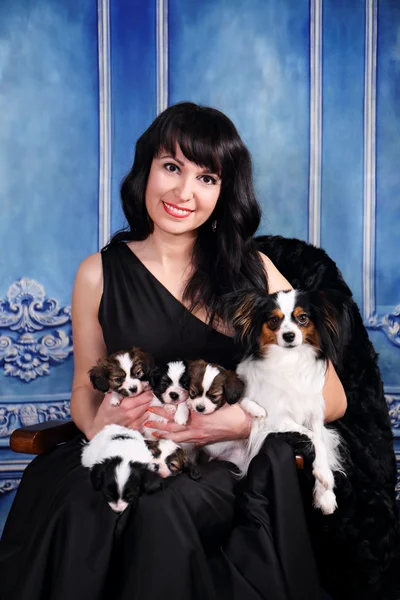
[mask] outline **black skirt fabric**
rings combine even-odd
[[[111,510],[101,494],[92,490],[87,469],[80,466],[81,438],[77,437],[51,453],[36,458],[27,468],[8,518],[0,545],[1,600],[159,600],[170,597],[179,600],[315,600],[322,598],[306,525],[292,450],[284,441],[277,439],[267,441],[260,453],[253,461],[246,481],[238,481],[230,464],[214,461],[201,466],[202,480],[194,481],[183,475],[166,480],[165,490],[141,498],[135,513],[128,508],[119,516]]]
[[[77,438],[48,454],[39,456],[26,469],[8,518],[0,545],[0,600],[247,600],[315,600],[320,598],[319,584],[305,521],[292,448],[282,440],[269,440],[252,463],[246,480],[240,482],[232,473],[233,465],[214,461],[201,466],[202,479],[196,482],[183,475],[165,480],[165,490],[141,498],[134,514],[128,507],[120,516],[112,512],[101,493],[92,490],[88,470],[80,465],[82,438]],[[139,346],[150,352],[159,360],[201,358],[232,369],[240,358],[240,350],[231,339],[208,326],[189,312],[152,274],[125,244],[117,244],[102,252],[104,286],[98,315],[108,353]]]

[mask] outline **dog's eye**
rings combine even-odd
[[[308,324],[309,320],[307,315],[305,314],[301,314],[297,316],[297,322],[302,325],[304,325]]]
[[[271,329],[276,328],[279,326],[280,320],[278,317],[274,316],[275,317],[271,317],[268,321],[268,324]]]
[[[181,466],[179,462],[177,461],[172,461],[168,463],[168,467],[171,472],[181,472]]]
[[[122,383],[124,381],[124,377],[115,377],[114,379],[116,383]]]
[[[192,399],[196,398],[197,394],[195,390],[191,389],[189,391],[189,395],[191,399]]]
[[[209,399],[212,401],[215,401],[219,398],[219,394],[207,394]]]
[[[144,373],[142,369],[138,369],[134,375],[135,378],[139,378],[143,377]]]

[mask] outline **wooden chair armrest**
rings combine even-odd
[[[10,436],[10,447],[14,452],[32,454],[39,454],[47,452],[51,450],[61,443],[68,441],[78,434],[79,430],[72,420],[54,420],[16,429]]]

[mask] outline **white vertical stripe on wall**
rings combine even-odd
[[[98,0],[97,8],[98,12],[98,57],[99,79],[99,190],[98,213],[98,248],[101,249],[108,241],[110,236],[111,206],[111,87],[110,64],[110,7],[109,0]]]
[[[156,79],[156,112],[158,114],[167,108],[168,104],[168,0],[156,0]]]
[[[309,172],[309,210],[308,233],[308,241],[316,246],[320,246],[321,214],[321,182],[322,148],[322,0],[310,0],[310,149]]]
[[[363,231],[363,315],[366,320],[375,313],[375,280],[374,276],[375,266],[375,236],[376,214],[376,81],[377,59],[377,0],[365,0],[365,46],[364,101],[364,204],[363,211],[364,216]]]

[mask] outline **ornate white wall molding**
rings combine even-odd
[[[386,394],[385,397],[388,405],[390,418],[391,418],[392,429],[400,434],[400,394]]]
[[[39,422],[54,420],[66,419],[70,417],[70,407],[69,400],[65,400],[58,402],[51,402],[29,403],[18,404],[14,403],[6,404],[0,404],[0,438],[8,438],[16,428],[35,424]]]
[[[168,107],[168,0],[156,0],[156,111],[157,115]]]
[[[14,283],[9,287],[5,299],[0,299],[0,365],[3,369],[5,375],[18,378],[27,383],[39,377],[49,374],[51,365],[60,364],[73,352],[71,328],[71,310],[70,306],[60,307],[59,302],[52,298],[47,298],[43,286],[35,280],[24,277]],[[52,331],[39,336],[37,332],[52,328]],[[19,336],[2,334],[7,331],[19,333]],[[67,326],[67,331],[54,327]]]
[[[14,478],[12,479],[0,479],[0,495],[3,495],[17,489],[20,483],[21,479]]]
[[[309,211],[308,234],[308,241],[316,246],[320,246],[321,212],[321,181],[322,159],[322,0],[311,0],[310,5],[310,146],[309,169]]]
[[[98,59],[99,81],[99,193],[98,216],[98,246],[99,250],[109,241],[111,229],[111,172],[112,168],[111,157],[111,91],[110,46],[110,7],[109,0],[98,0],[97,8],[98,16]]]

